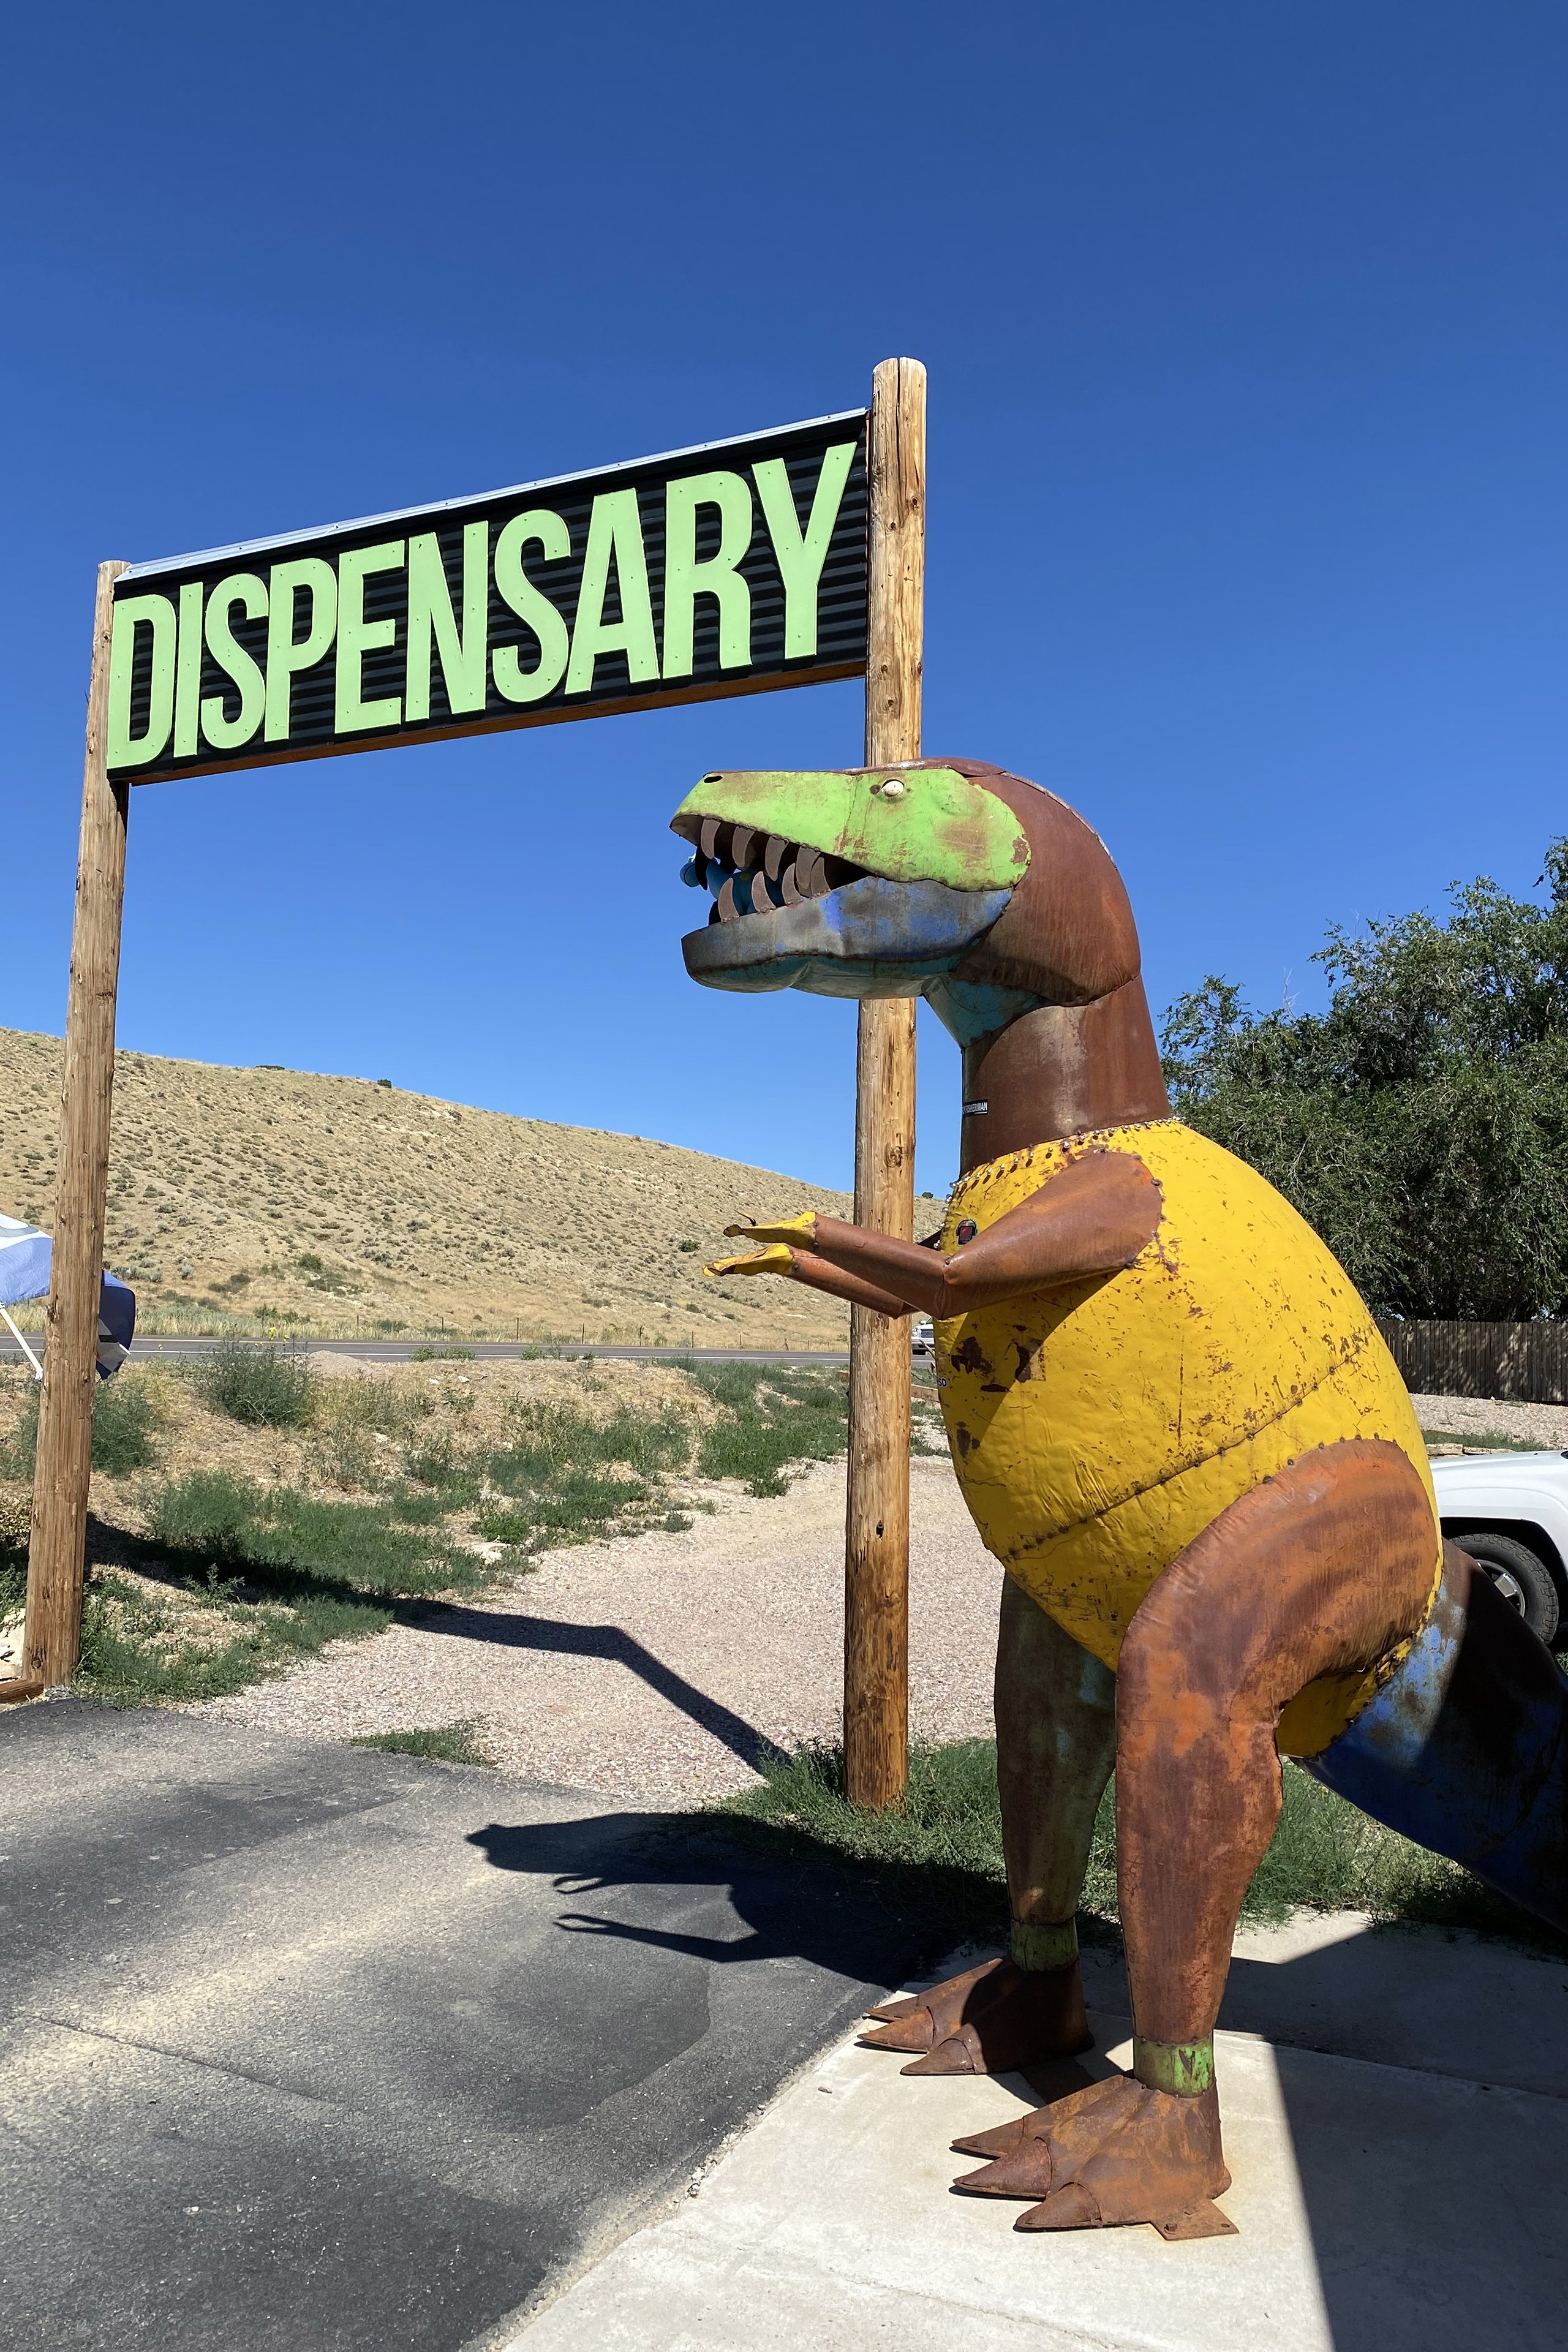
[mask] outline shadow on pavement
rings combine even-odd
[[[633,1636],[615,1625],[582,1625],[561,1620],[446,1604],[419,1615],[420,1630],[551,1654],[604,1660],[622,1665],[755,1770],[758,1756],[771,1745],[756,1728],[671,1669]]]

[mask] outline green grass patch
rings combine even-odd
[[[308,1366],[298,1357],[272,1347],[229,1339],[192,1369],[189,1375],[194,1391],[212,1408],[247,1426],[301,1427],[311,1419],[317,1383]]]
[[[834,1459],[847,1444],[847,1379],[839,1373],[746,1365],[688,1363],[688,1374],[721,1409],[721,1418],[702,1435],[697,1465],[704,1477],[742,1479],[752,1496],[772,1496],[786,1492],[784,1467],[792,1462]]]
[[[440,1727],[410,1728],[353,1737],[347,1744],[438,1761],[494,1769],[491,1759],[474,1743],[472,1723],[459,1723]]]
[[[475,1531],[483,1538],[533,1551],[610,1532],[640,1533],[661,1503],[664,1477],[689,1461],[693,1439],[688,1420],[669,1407],[647,1414],[622,1406],[599,1421],[569,1398],[520,1399],[511,1413],[508,1444],[490,1453],[485,1465],[486,1483],[506,1499],[475,1517]]]
[[[97,1381],[94,1393],[91,1460],[94,1470],[118,1478],[153,1465],[158,1458],[156,1435],[164,1419],[157,1380],[123,1370],[110,1380]],[[35,1467],[40,1390],[36,1382],[29,1385],[18,1421],[0,1451],[0,1475],[30,1479]]]
[[[395,1499],[370,1505],[321,1502],[286,1487],[266,1487],[220,1473],[199,1473],[164,1486],[152,1502],[149,1539],[130,1547],[131,1561],[145,1580],[137,1584],[111,1570],[96,1574],[87,1592],[79,1688],[119,1705],[218,1696],[279,1672],[336,1640],[365,1638],[383,1630],[403,1608],[447,1591],[476,1590],[487,1580],[482,1562],[451,1547],[442,1532],[400,1525]]]
[[[880,1882],[905,1911],[951,1924],[951,1941],[1004,1933],[1006,1905],[994,1741],[973,1740],[912,1751],[905,1803],[880,1815],[853,1808],[845,1797],[841,1751],[821,1747],[763,1759],[764,1784],[710,1809],[805,1857],[835,1856]],[[1365,1911],[1379,1922],[1416,1922],[1510,1937],[1562,1955],[1568,1943],[1468,1873],[1387,1830],[1287,1762],[1282,1818],[1241,1907],[1244,1923],[1277,1926],[1299,1909]],[[1082,1916],[1087,1933],[1117,1927],[1114,1787],[1100,1807],[1084,1890]]]
[[[473,1348],[460,1346],[444,1347],[423,1345],[411,1350],[410,1361],[416,1362],[460,1360],[472,1361],[476,1359]]]
[[[320,1501],[286,1486],[266,1488],[223,1472],[199,1472],[166,1486],[154,1497],[148,1521],[153,1544],[177,1557],[196,1556],[224,1573],[270,1581],[300,1577],[331,1581],[347,1591],[410,1599],[458,1588],[471,1589],[483,1580],[482,1570],[470,1555],[454,1551],[441,1535],[398,1523],[395,1505]]]

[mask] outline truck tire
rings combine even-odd
[[[1512,1536],[1487,1530],[1468,1531],[1454,1539],[1478,1564],[1542,1640],[1551,1646],[1558,1629],[1560,1611],[1558,1591],[1551,1571],[1536,1553]]]

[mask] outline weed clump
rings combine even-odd
[[[303,1427],[311,1418],[317,1384],[308,1366],[297,1357],[270,1346],[259,1346],[227,1339],[193,1370],[191,1377],[195,1391],[210,1407],[246,1425],[286,1428]]]
[[[155,1435],[164,1417],[156,1377],[123,1371],[111,1380],[97,1381],[93,1400],[91,1465],[94,1470],[115,1477],[153,1465],[157,1456]],[[0,1452],[0,1475],[30,1479],[36,1461],[40,1391],[36,1383],[29,1386],[18,1421]]]
[[[440,1761],[493,1769],[492,1760],[474,1741],[472,1723],[461,1722],[441,1727],[417,1727],[352,1737],[348,1745]]]
[[[837,1374],[737,1364],[691,1364],[685,1367],[690,1378],[724,1411],[702,1438],[698,1465],[704,1477],[743,1479],[753,1496],[775,1496],[787,1491],[782,1470],[795,1461],[834,1459],[847,1444],[847,1383]]]
[[[512,1507],[489,1509],[475,1522],[476,1532],[487,1538],[534,1550],[615,1529],[626,1533],[640,1531],[647,1517],[626,1521],[628,1508],[655,1505],[663,1475],[686,1465],[692,1448],[689,1424],[671,1408],[648,1415],[621,1406],[601,1422],[569,1399],[545,1397],[521,1401],[512,1412],[509,1444],[489,1454],[485,1471],[488,1485]]]
[[[478,1564],[450,1547],[444,1536],[398,1523],[395,1505],[321,1501],[283,1486],[266,1488],[224,1472],[198,1472],[162,1488],[148,1513],[152,1542],[184,1559],[196,1555],[210,1570],[286,1591],[302,1580],[338,1586],[345,1596],[369,1594],[413,1599],[480,1582]]]

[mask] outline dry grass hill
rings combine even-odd
[[[847,1196],[675,1146],[460,1107],[373,1082],[269,1068],[229,1068],[122,1052],[117,1057],[106,1261],[138,1289],[144,1328],[285,1328],[323,1334],[378,1328],[483,1336],[761,1346],[842,1346],[847,1316],[800,1285],[704,1279],[702,1259],[720,1254],[722,1225],[742,1214],[796,1213],[811,1206],[847,1216]],[[0,1210],[47,1227],[52,1223],[61,1041],[0,1028]]]

